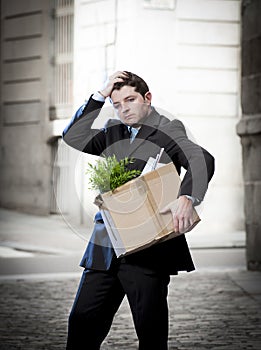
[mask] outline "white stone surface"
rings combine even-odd
[[[217,22],[205,21],[180,21],[179,26],[179,42],[194,44],[216,45],[225,46],[230,46],[239,45],[240,39],[240,29],[238,23]]]
[[[209,117],[214,116],[227,118],[234,117],[238,117],[238,95],[235,93],[227,94],[223,92],[219,93],[182,92],[178,92],[176,99],[177,113],[182,116],[194,116],[199,118],[204,116]]]
[[[240,51],[238,47],[203,46],[199,45],[195,46],[191,45],[181,44],[178,47],[177,57],[179,62],[177,63],[179,68],[188,67],[192,68],[196,68],[229,69],[238,69],[240,56]]]
[[[209,1],[203,0],[178,0],[177,3],[177,9],[179,13],[179,17],[183,19],[193,19],[213,21],[240,21],[240,1],[234,0],[230,1],[224,0],[213,0]]]
[[[178,78],[178,91],[185,91],[197,93],[197,92],[214,93],[212,92],[223,93],[236,93],[238,89],[238,72],[236,71],[225,70],[189,69],[179,69],[177,80]]]

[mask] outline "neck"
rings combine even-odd
[[[128,127],[138,129],[143,125],[141,124],[137,124],[139,123],[131,125]]]

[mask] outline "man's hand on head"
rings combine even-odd
[[[106,98],[110,96],[113,89],[115,83],[123,82],[128,76],[128,74],[123,71],[118,71],[114,73],[106,80],[104,87],[98,92],[105,98]]]

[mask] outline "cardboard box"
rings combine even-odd
[[[165,206],[177,198],[181,181],[179,176],[173,163],[169,163],[124,184],[112,192],[101,194],[97,197],[95,202],[99,207],[106,227],[117,257],[123,256],[148,247],[152,245],[168,239],[173,238],[181,233],[173,233],[173,222],[171,212],[164,214],[159,213]],[[194,209],[194,224],[185,232],[189,231],[201,220]]]

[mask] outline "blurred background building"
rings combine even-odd
[[[258,0],[48,0],[1,0],[1,164],[0,185],[1,191],[0,206],[40,215],[62,214],[72,223],[90,226],[96,209],[92,203],[93,195],[89,190],[85,172],[87,164],[92,158],[71,149],[62,142],[60,134],[76,109],[95,91],[100,88],[106,76],[116,70],[130,70],[143,77],[148,83],[153,96],[153,105],[167,111],[184,122],[197,142],[212,153],[216,160],[216,172],[209,189],[202,212],[202,223],[194,230],[214,238],[222,232],[234,233],[232,237],[244,237],[246,228],[248,265],[252,269],[260,269],[261,252],[260,163],[261,70],[260,55],[261,26],[260,22],[261,4]],[[243,159],[240,141],[243,146]]]

